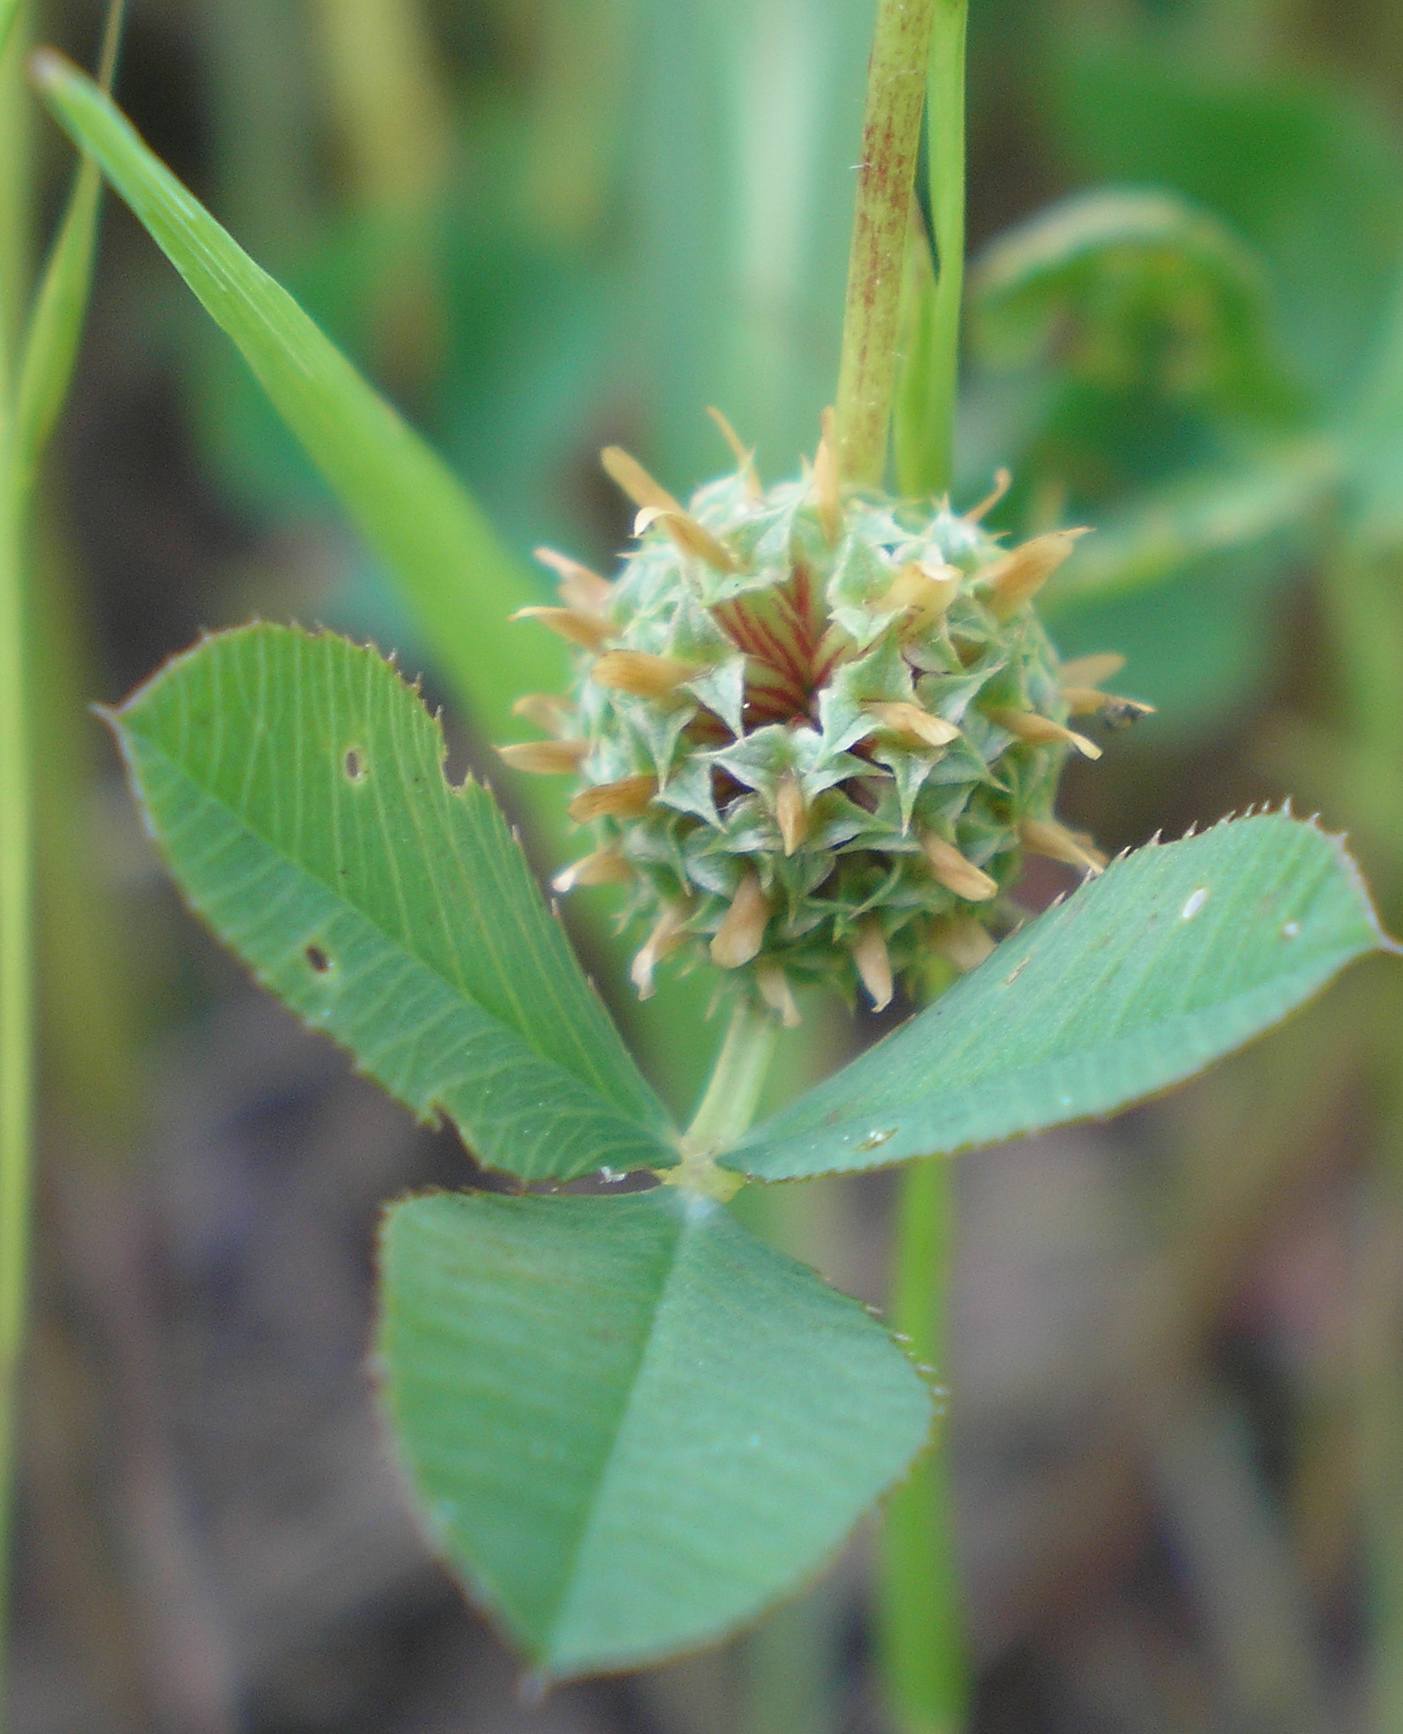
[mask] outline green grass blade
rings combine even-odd
[[[810,1271],[764,1246],[718,1207],[662,1188],[616,1199],[434,1195],[393,1206],[383,1229],[381,1355],[387,1405],[404,1463],[439,1548],[547,1676],[562,1676],[643,1664],[722,1636],[816,1569],[867,1506],[902,1474],[930,1435],[932,1402],[910,1362],[856,1301],[832,1292]]]
[[[1282,814],[1224,822],[1200,836],[1132,853],[999,946],[988,960],[901,1029],[797,1102],[754,1129],[721,1164],[769,1180],[882,1166],[913,1157],[950,1153],[1074,1120],[1108,1114],[1191,1075],[1273,1025],[1322,988],[1345,963],[1387,946],[1355,866],[1337,838]]]
[[[22,318],[29,291],[30,257],[30,220],[31,104],[24,99],[22,55],[28,28],[27,9],[22,2],[4,13],[5,0],[0,0],[0,24],[8,44],[0,46],[0,396],[7,412],[12,409],[13,373]]]
[[[31,919],[33,893],[31,768],[24,630],[24,593],[18,491],[8,448],[7,406],[0,399],[0,1699],[7,1688],[6,1653],[9,1613],[10,1543],[21,1362],[26,1331],[33,1169],[34,976]]]
[[[5,54],[9,46],[16,25],[24,8],[25,0],[0,0],[0,57]]]
[[[663,1114],[570,952],[488,790],[471,782],[454,789],[443,776],[445,739],[415,692],[372,650],[282,627],[253,626],[205,640],[137,691],[113,720],[152,829],[189,901],[262,981],[307,1021],[351,1049],[363,1068],[420,1115],[446,1114],[483,1162],[526,1179],[563,1178],[602,1167],[663,1167],[675,1160]]]
[[[1322,434],[1271,445],[1210,471],[1182,470],[1130,497],[1125,505],[1106,513],[1066,571],[1048,591],[1049,614],[1055,619],[1059,611],[1136,593],[1175,577],[1197,560],[1220,555],[1238,556],[1281,537],[1300,533],[1319,512],[1344,477],[1345,454],[1341,443]]]
[[[286,292],[254,263],[145,145],[126,119],[93,83],[56,53],[35,56],[34,77],[55,115],[79,147],[90,153],[213,318],[238,347],[279,413],[303,444],[350,515],[396,577],[440,663],[479,722],[492,729],[504,728],[522,683],[520,661],[504,653],[503,622],[512,608],[539,598],[539,587],[502,545],[482,512],[444,465],[381,396],[372,389]]]
[[[24,489],[31,488],[38,461],[57,421],[71,383],[89,299],[96,244],[101,177],[96,164],[86,155],[76,174],[61,224],[37,288],[21,353],[17,396],[15,450]],[[103,89],[110,88],[123,21],[124,0],[114,0],[109,7],[100,57],[99,81]]]
[[[35,980],[32,926],[33,889],[33,799],[23,535],[13,450],[12,349],[27,270],[27,235],[24,204],[27,143],[16,75],[14,27],[21,7],[13,0],[0,0],[0,1719],[8,1696],[13,1522],[22,1361],[27,1330],[34,1149],[34,1042]]]
[[[92,155],[215,320],[238,347],[279,413],[302,443],[399,586],[460,706],[490,737],[516,739],[523,729],[510,707],[524,689],[563,689],[567,656],[560,643],[539,629],[507,624],[514,607],[541,599],[540,587],[504,548],[478,507],[434,453],[363,379],[284,290],[256,265],[153,155],[106,96],[60,56],[38,55],[34,73],[59,119]],[[663,1037],[663,997],[691,1017],[696,994],[670,983],[646,1013],[634,1013],[639,1039],[648,1045],[660,1074],[679,1072],[691,1082],[678,1044]],[[517,810],[527,811],[558,857],[566,853],[566,804],[554,787],[526,777],[512,779],[511,794]]]

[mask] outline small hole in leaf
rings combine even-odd
[[[332,961],[328,954],[319,946],[312,944],[305,947],[304,956],[310,968],[317,974],[326,974],[332,969]]]
[[[347,779],[353,782],[359,782],[366,776],[368,767],[362,750],[356,747],[346,749],[344,760],[344,769]]]

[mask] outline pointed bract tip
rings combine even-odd
[[[792,856],[808,837],[810,817],[801,786],[793,772],[785,772],[780,777],[775,800],[776,817],[786,856]]]
[[[715,406],[707,406],[707,414],[718,429],[736,461],[738,472],[744,482],[748,496],[753,500],[761,498],[763,490],[754,461],[754,452],[743,443],[732,424],[722,411]]]
[[[1107,857],[1092,844],[1052,819],[1026,818],[1019,825],[1020,840],[1031,852],[1098,875],[1107,865]]]
[[[518,697],[512,704],[512,714],[532,723],[544,732],[560,735],[571,708],[568,700],[563,695],[547,693],[528,693]]]
[[[1029,744],[1068,744],[1088,759],[1095,760],[1102,756],[1102,748],[1087,737],[1050,718],[1033,713],[993,707],[987,713],[991,720],[1018,738]]]
[[[759,952],[770,913],[770,905],[756,873],[748,868],[742,876],[730,906],[711,940],[710,955],[717,965],[724,968],[738,968],[751,961]]]
[[[585,613],[604,613],[611,599],[613,587],[609,580],[581,563],[546,546],[534,549],[534,556],[538,562],[556,574],[562,601],[569,607]]]
[[[516,610],[509,618],[513,621],[527,620],[536,622],[568,642],[585,649],[598,651],[612,635],[608,622],[593,614],[566,607],[540,606],[528,606]]]
[[[927,711],[920,705],[907,701],[867,703],[861,709],[884,730],[901,737],[906,743],[928,748],[942,748],[960,737],[960,730],[952,723]]]
[[[582,791],[573,798],[566,811],[579,823],[587,823],[602,817],[624,818],[641,816],[656,795],[659,786],[657,778],[650,774],[641,774],[598,785]]]
[[[949,565],[934,566],[910,561],[902,567],[878,605],[883,609],[901,609],[909,612],[908,630],[917,630],[930,626],[945,615],[959,590],[962,576],[957,567]]]
[[[494,749],[504,762],[516,770],[533,774],[572,774],[578,771],[591,750],[588,741],[558,738],[539,741],[499,745]]]
[[[680,686],[700,673],[698,665],[679,658],[639,651],[615,650],[604,653],[592,666],[590,676],[598,685],[640,697],[657,700],[671,697]]]
[[[821,435],[813,466],[813,486],[816,494],[818,518],[825,537],[830,546],[836,544],[842,533],[841,485],[834,410],[830,407],[823,411],[821,419]]]
[[[682,551],[698,557],[718,570],[735,570],[736,562],[729,550],[698,521],[690,515],[676,498],[658,483],[642,465],[621,447],[609,445],[601,453],[601,462],[607,474],[641,512],[635,524],[635,535],[641,534],[655,523],[660,524]]]
[[[934,877],[955,895],[970,901],[988,901],[997,895],[997,882],[983,870],[968,860],[956,846],[933,832],[926,832],[920,840]]]
[[[894,990],[893,975],[887,942],[879,920],[874,915],[863,922],[851,951],[859,977],[871,1000],[874,1011],[882,1011],[890,1004]]]
[[[1126,658],[1118,652],[1092,654],[1067,661],[1061,664],[1058,673],[1061,683],[1068,687],[1097,687],[1121,671],[1125,667]]]
[[[788,976],[780,966],[772,962],[758,964],[756,971],[756,984],[762,1001],[779,1016],[783,1027],[790,1029],[799,1027],[802,1021]]]
[[[1071,554],[1076,540],[1088,532],[1084,528],[1048,532],[1030,539],[1011,551],[980,576],[985,587],[985,602],[996,618],[1003,619],[1031,600]]]
[[[611,847],[604,847],[586,855],[557,874],[552,881],[553,889],[563,895],[578,887],[631,882],[634,876],[632,867],[619,851]]]
[[[630,979],[641,999],[649,999],[654,993],[654,974],[656,965],[680,944],[688,912],[681,905],[669,904],[663,910],[644,945],[635,956],[630,967]]]
[[[966,520],[972,523],[979,523],[1007,494],[1012,484],[1011,471],[1005,467],[999,467],[995,473],[994,485],[990,492],[974,507],[964,514]]]
[[[937,952],[963,974],[977,967],[995,950],[995,942],[985,927],[972,917],[964,915],[951,915],[938,918],[932,925],[931,942]]]

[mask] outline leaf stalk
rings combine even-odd
[[[688,1147],[711,1155],[733,1144],[751,1125],[779,1034],[779,1021],[768,1008],[746,993],[737,999],[706,1090],[684,1139]]]

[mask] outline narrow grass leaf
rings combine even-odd
[[[574,959],[488,789],[470,782],[457,789],[444,779],[444,735],[415,692],[373,651],[330,636],[259,624],[205,640],[141,687],[112,719],[151,827],[187,899],[265,984],[305,1019],[349,1048],[363,1068],[420,1115],[448,1115],[481,1161],[527,1180],[564,1178],[602,1167],[663,1167],[675,1160],[663,1113]]]
[[[810,1271],[763,1245],[719,1207],[665,1188],[615,1199],[437,1194],[393,1206],[383,1231],[381,1353],[386,1402],[408,1475],[443,1555],[548,1677],[649,1663],[723,1635],[817,1569],[863,1511],[905,1471],[930,1434],[932,1399],[908,1359],[857,1302],[831,1291]]]
[[[399,581],[436,655],[479,721],[493,729],[504,726],[523,682],[520,658],[506,653],[505,618],[515,607],[539,599],[539,587],[503,546],[480,509],[441,461],[377,392],[373,390],[289,295],[255,263],[156,157],[98,87],[56,53],[36,55],[33,74],[55,115],[79,147],[90,153],[213,318],[238,347],[273,404],[306,449],[353,520]],[[564,653],[548,670],[534,669],[530,684],[555,684]]]
[[[1188,1077],[1281,1020],[1352,960],[1387,945],[1353,862],[1339,841],[1312,825],[1276,813],[1226,822],[1197,837],[1137,850],[1013,936],[932,1006],[793,1105],[754,1128],[722,1164],[768,1181],[883,1166],[903,1159],[941,1154],[1116,1110]]]
[[[1323,435],[1278,442],[1208,473],[1180,470],[1104,517],[1048,595],[1050,617],[1081,604],[1140,592],[1177,576],[1195,562],[1218,554],[1240,557],[1249,550],[1300,535],[1318,515],[1342,480],[1345,454],[1339,442]]]
[[[56,423],[72,381],[89,298],[96,244],[101,178],[97,164],[86,154],[76,173],[60,225],[36,292],[20,360],[15,446],[24,486],[30,488],[39,459]],[[124,14],[123,0],[114,0],[108,8],[98,76],[104,89],[111,85]]]

